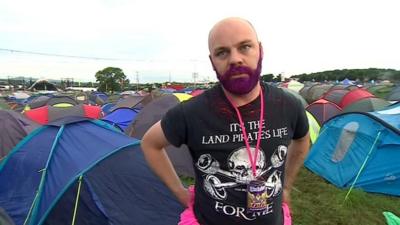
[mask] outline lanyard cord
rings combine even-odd
[[[263,124],[264,116],[264,98],[262,88],[260,90],[260,102],[261,100],[260,112],[259,127],[255,152],[254,158],[251,152],[247,134],[242,117],[239,110],[238,109],[234,104],[232,100],[226,95],[227,98],[232,106],[235,110],[240,124],[243,136],[244,141],[246,145],[246,149],[248,154],[251,165],[251,168],[253,173],[253,177],[256,178],[256,165],[259,149],[259,147],[261,139],[261,133]]]

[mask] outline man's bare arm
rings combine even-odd
[[[141,144],[142,149],[144,153],[145,158],[151,168],[155,173],[167,186],[184,206],[188,206],[189,201],[189,197],[187,189],[183,185],[175,171],[171,162],[164,148],[169,145],[169,143],[164,134],[163,129],[162,131],[160,120],[150,128],[145,134],[142,139]]]
[[[296,177],[308,153],[310,145],[310,138],[308,132],[305,136],[299,139],[292,140],[292,143],[289,145],[285,168],[285,177],[283,195],[283,201],[290,204],[290,193],[294,183]]]

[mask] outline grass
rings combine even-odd
[[[305,168],[302,168],[298,176],[291,194],[292,201],[291,204],[292,218],[295,225],[383,225],[387,224],[382,212],[389,211],[400,217],[400,198],[386,195],[367,193],[356,189],[352,190],[348,199],[344,201],[347,191],[344,189],[339,189],[318,176],[314,174]],[[194,184],[194,178],[181,178],[185,185]]]
[[[306,169],[302,168],[296,181],[295,188],[292,192],[292,209],[294,224],[297,225],[316,224],[321,225],[385,225],[386,221],[382,213],[387,210],[400,217],[400,198],[391,196],[363,192],[362,190],[352,190],[348,198],[345,202],[344,200],[348,190],[338,188]]]

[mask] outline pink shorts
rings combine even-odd
[[[188,189],[190,194],[190,201],[189,206],[180,216],[180,221],[177,225],[200,225],[197,220],[195,216],[193,208],[194,202],[194,197],[195,193],[194,190],[194,186],[190,186]],[[284,225],[292,225],[292,221],[289,207],[286,203],[282,203],[282,207],[284,219]]]

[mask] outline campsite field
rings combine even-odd
[[[400,197],[393,197],[384,195],[368,193],[358,190],[352,190],[348,198],[345,202],[344,200],[348,190],[339,189],[334,186],[305,168],[302,168],[296,181],[292,195],[292,204],[291,208],[294,225],[387,225],[386,221],[382,213],[388,211],[400,216]],[[193,183],[193,179],[182,179],[187,184]]]

